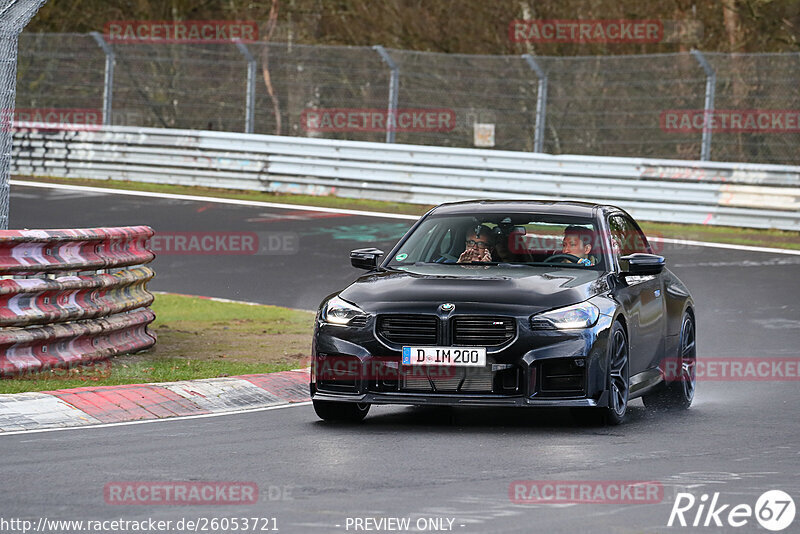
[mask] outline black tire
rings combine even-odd
[[[340,402],[330,401],[313,400],[313,407],[318,417],[326,421],[359,422],[365,418],[369,411],[371,405],[367,403]]]
[[[655,390],[643,396],[643,402],[648,409],[675,410],[684,410],[689,408],[692,404],[696,388],[696,332],[693,315],[688,312],[683,315],[681,326],[681,330],[678,347],[677,362],[680,366],[680,377],[676,379],[672,377]]]
[[[612,328],[609,346],[608,379],[607,387],[609,392],[609,405],[605,410],[605,422],[609,425],[618,425],[624,422],[627,411],[630,385],[629,376],[629,348],[627,336],[623,327],[619,322],[615,322]]]
[[[609,396],[609,406],[602,408],[575,408],[571,410],[573,418],[582,425],[599,425],[604,424],[615,426],[623,423],[626,417],[629,394],[629,347],[626,333],[620,322],[614,322],[609,338],[607,384],[607,389]]]

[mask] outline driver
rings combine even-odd
[[[594,231],[585,227],[572,225],[565,228],[562,244],[562,253],[572,255],[579,259],[573,262],[581,265],[590,266],[596,264],[596,258],[591,254],[594,240]]]
[[[481,224],[476,227],[467,233],[465,247],[465,251],[458,257],[458,263],[481,262],[493,262],[492,257],[491,250],[495,242],[495,237],[492,229],[488,226]]]

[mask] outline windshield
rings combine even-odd
[[[583,269],[606,270],[606,262],[602,240],[592,219],[559,215],[523,213],[491,213],[476,215],[433,215],[428,217],[406,238],[386,266],[401,270],[410,266],[427,264],[542,265]]]

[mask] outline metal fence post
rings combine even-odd
[[[706,161],[710,160],[710,154],[712,135],[712,128],[714,107],[716,76],[715,72],[702,53],[698,50],[693,49],[690,53],[692,54],[704,70],[706,75],[706,81],[704,111],[704,116],[701,149],[701,160]]]
[[[115,57],[114,51],[98,32],[91,32],[90,34],[101,48],[105,55],[105,69],[104,80],[103,103],[103,125],[112,125],[112,119],[113,82],[114,77]]]
[[[3,2],[4,6],[0,12],[0,229],[8,229],[9,221],[10,174],[12,150],[13,126],[13,113],[15,106],[18,49],[19,35],[22,30],[36,13],[47,0],[18,0],[11,2]]]
[[[255,102],[256,74],[257,64],[255,58],[244,43],[237,41],[235,44],[240,52],[245,58],[248,63],[247,74],[246,102],[245,119],[245,133],[254,133],[254,127]]]
[[[391,70],[390,79],[389,94],[387,110],[387,120],[386,143],[395,143],[396,123],[396,118],[398,100],[399,84],[399,69],[397,65],[386,51],[383,46],[379,45],[372,46],[378,53]]]
[[[544,71],[530,54],[521,55],[531,68],[537,75],[538,79],[538,85],[535,122],[534,139],[534,152],[539,153],[543,152],[543,145],[545,130],[548,81],[547,75]]]

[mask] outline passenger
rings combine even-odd
[[[508,245],[510,237],[503,234],[497,234],[494,250],[494,254],[499,262],[512,262],[516,261],[516,255],[512,253]]]
[[[593,248],[594,238],[594,233],[590,228],[572,225],[565,228],[562,244],[562,253],[572,255],[578,258],[577,264],[588,266],[595,265],[597,261],[596,257],[591,254]]]
[[[509,226],[503,227],[502,223],[494,231],[496,239],[493,255],[498,262],[506,262],[511,263],[518,262],[531,261],[524,253],[524,242],[525,231],[524,227],[514,226]],[[523,252],[518,253],[521,249]]]
[[[458,263],[481,262],[493,262],[491,250],[495,243],[495,237],[491,228],[485,225],[479,225],[467,234],[465,251],[458,257]]]

